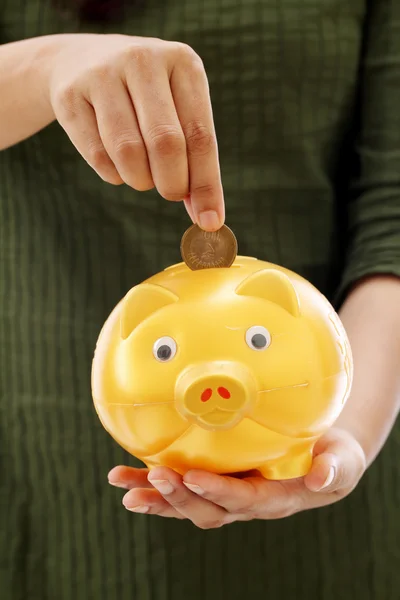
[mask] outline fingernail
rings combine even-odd
[[[216,230],[220,228],[220,220],[216,211],[212,210],[207,210],[199,213],[198,218],[198,222],[200,227],[205,230]]]
[[[174,488],[172,484],[167,480],[149,480],[150,482],[161,494],[166,495],[171,494],[174,490]]]
[[[121,488],[126,489],[128,489],[128,485],[122,482],[116,482],[108,481],[110,485]]]
[[[194,484],[187,483],[183,481],[184,485],[191,491],[199,495],[203,495],[205,493],[203,489],[199,486]]]
[[[138,505],[140,506],[130,507],[126,507],[126,509],[132,512],[140,513],[144,514],[149,512],[150,508],[149,506],[144,506]]]
[[[334,466],[331,466],[328,473],[327,477],[325,481],[321,487],[320,490],[322,490],[329,486],[333,482],[335,475],[335,473],[336,471]]]

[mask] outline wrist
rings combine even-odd
[[[37,84],[39,88],[38,99],[43,108],[53,121],[55,118],[51,98],[51,81],[54,73],[57,68],[57,59],[61,51],[64,47],[70,37],[69,33],[56,35],[44,36],[37,39],[37,44],[34,51],[27,60],[31,60],[30,71],[37,80]]]
[[[16,144],[41,130],[54,120],[55,116],[50,99],[50,81],[52,74],[58,66],[57,57],[61,47],[65,44],[67,36],[59,35],[32,38],[1,45],[0,51],[0,151]]]
[[[388,431],[369,429],[367,430],[363,425],[363,417],[361,413],[358,417],[360,418],[349,419],[347,415],[343,414],[339,418],[334,425],[334,428],[346,432],[358,443],[364,454],[366,467],[368,468],[372,463],[382,448],[389,434],[390,430]]]
[[[367,465],[371,464],[383,446],[396,420],[400,407],[400,373],[398,367],[400,360],[400,279],[388,276],[377,276],[360,281],[349,294],[339,313],[349,338],[354,360],[354,378],[351,393],[346,405],[335,426],[346,430],[358,441],[365,453]]]

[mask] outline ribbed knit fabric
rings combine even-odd
[[[0,154],[0,453],[1,463],[0,600],[398,600],[400,596],[400,428],[397,424],[384,450],[354,493],[342,503],[280,521],[237,524],[214,531],[200,531],[189,523],[130,513],[121,506],[122,491],[107,485],[107,470],[118,464],[135,464],[102,429],[93,407],[90,391],[91,359],[99,330],[114,305],[130,287],[180,259],[179,240],[189,221],[182,206],[165,202],[154,192],[139,194],[126,187],[112,187],[102,182],[77,153],[57,123],[36,136]],[[150,0],[139,11],[126,7],[124,20],[103,30],[186,41],[203,57],[209,78],[217,130],[229,224],[237,234],[240,253],[279,263],[307,277],[331,298],[339,286],[340,298],[350,282],[369,272],[400,272],[400,3],[391,0]],[[72,14],[59,12],[51,0],[0,0],[0,43],[49,33],[103,29],[78,23]]]

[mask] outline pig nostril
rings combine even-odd
[[[218,390],[219,395],[223,398],[225,399],[229,399],[231,396],[230,392],[224,387],[219,387]]]
[[[201,395],[201,401],[204,402],[208,401],[211,398],[212,394],[212,390],[209,388],[205,389]]]

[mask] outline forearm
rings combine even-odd
[[[27,138],[47,126],[55,117],[48,96],[48,79],[53,59],[57,52],[63,37],[58,35],[34,38],[11,43],[0,46],[0,151]]]
[[[384,444],[392,428],[400,409],[400,279],[388,276],[376,276],[362,281],[351,291],[341,309],[340,315],[349,337],[354,359],[354,380],[351,395],[336,425],[352,433],[364,449],[368,465],[372,462]]]

